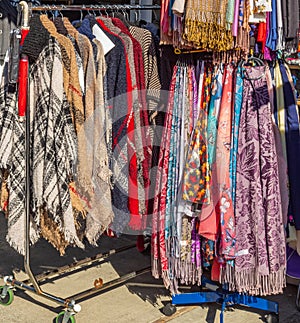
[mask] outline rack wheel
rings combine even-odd
[[[279,323],[279,315],[274,313],[270,313],[266,315],[265,318],[265,322],[268,323]]]
[[[61,323],[63,322],[63,318],[65,313],[65,311],[61,311],[63,312],[60,312],[56,318],[55,323]],[[75,323],[75,317],[72,315],[71,315],[66,323]]]
[[[8,288],[7,291],[6,295],[3,297],[1,296],[4,288],[4,286],[1,286],[0,289],[0,304],[6,306],[10,305],[13,302],[14,296],[13,292],[11,288]]]
[[[176,306],[170,303],[169,303],[163,307],[162,312],[165,316],[171,316],[176,313]]]
[[[299,312],[300,310],[300,285],[299,283],[298,290],[296,300],[296,307]]]

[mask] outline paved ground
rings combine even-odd
[[[164,316],[161,311],[165,304],[169,302],[170,298],[161,281],[153,279],[149,272],[130,280],[129,283],[116,286],[94,296],[85,298],[79,301],[83,309],[76,316],[76,323],[104,323],[108,322],[117,323],[158,323],[169,322],[173,323],[202,322],[210,323],[219,322],[220,306],[216,304],[208,306],[200,306],[178,307],[176,313],[169,317]],[[44,291],[63,298],[71,296],[92,287],[95,279],[102,278],[105,283],[124,275],[150,266],[150,255],[140,253],[133,248],[105,259],[90,268],[67,275],[61,276],[43,281],[41,286]],[[84,251],[72,248],[68,249],[68,256],[60,257],[56,251],[44,241],[39,242],[36,246],[31,249],[31,260],[33,271],[37,274],[70,264],[74,261],[93,256],[101,252],[136,243],[132,237],[123,237],[119,239],[101,238],[101,246],[97,249],[89,247]],[[0,306],[0,323],[28,323],[51,322],[62,309],[59,305],[34,294],[16,291],[13,303],[9,306]],[[18,279],[25,279],[23,269],[23,259],[10,248],[4,240],[5,230],[5,220],[0,217],[0,276],[9,275],[14,271]],[[280,306],[280,323],[300,323],[300,314],[295,307],[297,289],[296,285],[289,285],[283,295],[270,297],[268,299],[278,301]],[[237,307],[232,311],[226,311],[224,317],[226,323],[252,323],[263,322],[264,312],[241,307]]]

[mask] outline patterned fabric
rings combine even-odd
[[[239,292],[245,292],[263,295],[281,292],[285,284],[285,268],[286,264],[285,253],[285,237],[282,219],[278,174],[278,168],[268,91],[265,74],[267,67],[248,68],[245,74],[243,104],[241,112],[237,162],[236,205],[236,238],[237,250],[235,262],[234,273],[232,267],[227,267],[228,274],[224,280],[229,282],[230,288],[235,289]]]
[[[212,78],[212,70],[209,66],[206,71],[206,74],[204,82],[204,92],[203,103],[200,110],[197,123],[192,136],[185,167],[183,187],[183,199],[195,203],[202,204],[207,202],[206,195],[207,184],[209,181],[209,172],[207,160],[207,143],[206,145],[207,115],[208,106],[210,99],[210,90]]]
[[[8,83],[6,79],[7,77],[7,68],[5,68],[4,75],[1,85],[0,92],[0,118],[1,122],[0,145],[0,168],[7,169],[9,164],[10,158],[12,151],[14,122],[15,122],[17,110],[16,105],[16,92],[11,92],[8,87]]]
[[[61,52],[58,43],[50,37],[48,46],[44,48],[37,61],[32,65],[30,73],[30,100],[31,122],[31,135],[33,156],[32,167],[32,171],[33,199],[34,203],[33,210],[35,213],[35,221],[39,224],[39,213],[41,208],[45,207],[47,211],[52,217],[64,234],[65,240],[78,246],[83,247],[77,236],[70,197],[69,186],[70,179],[75,169],[75,165],[77,158],[77,142],[70,112],[70,107],[67,101],[63,85],[63,70]]]
[[[213,79],[212,84],[212,91],[208,114],[207,137],[208,161],[211,169],[212,165],[215,161],[216,153],[216,146],[217,130],[220,106],[222,94],[223,80],[223,75],[221,69],[216,68]]]
[[[233,67],[229,65],[225,67],[225,72],[218,124],[218,131],[216,145],[216,157],[215,168],[213,168],[213,172],[215,172],[215,180],[216,182],[211,185],[217,185],[219,189],[219,199],[215,200],[217,203],[216,213],[220,212],[220,232],[219,255],[227,259],[233,258],[235,254],[235,222],[232,202],[231,198],[230,179],[229,173],[231,138],[231,128],[232,123],[231,121],[233,93]]]
[[[151,239],[152,253],[152,275],[157,278],[161,275],[164,280],[165,286],[169,288],[170,286],[170,281],[168,275],[168,260],[166,255],[165,232],[165,221],[166,199],[166,195],[168,172],[168,168],[169,154],[171,135],[172,119],[174,103],[174,94],[175,88],[179,75],[179,68],[176,64],[174,68],[170,89],[170,94],[169,101],[165,118],[164,129],[162,137],[164,140],[161,145],[158,164],[153,211],[152,224],[152,235]]]
[[[209,267],[211,266],[215,255],[214,250],[215,242],[211,240],[207,239],[202,239],[201,242],[201,249],[203,262],[203,266],[205,267]]]
[[[13,152],[11,157],[10,170],[8,181],[9,198],[8,207],[8,229],[6,238],[8,242],[15,250],[21,254],[25,255],[25,177],[25,123],[16,119],[14,124],[13,143]],[[35,243],[38,238],[38,231],[32,227],[32,222],[31,220],[30,233],[30,237],[31,243]]]
[[[236,74],[234,94],[234,111],[232,121],[232,139],[230,155],[230,169],[231,191],[231,195],[232,199],[233,207],[235,207],[235,203],[236,181],[236,165],[237,157],[238,143],[238,139],[240,120],[240,116],[242,104],[243,94],[243,83],[242,72],[240,67],[238,67]]]

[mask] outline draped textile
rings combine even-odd
[[[233,207],[235,207],[235,203],[236,181],[236,164],[237,160],[238,140],[240,120],[240,115],[242,106],[243,94],[243,84],[242,71],[239,66],[236,72],[234,95],[234,111],[232,121],[232,139],[230,155],[230,170],[231,188],[231,192]]]
[[[216,158],[215,165],[212,166],[212,172],[215,172],[212,185],[217,185],[218,189],[218,198],[214,200],[217,202],[216,208],[216,212],[220,214],[220,229],[219,256],[227,259],[233,258],[235,254],[235,223],[233,207],[231,196],[230,178],[229,174],[230,162],[231,134],[232,124],[233,87],[233,66],[229,65],[225,67],[222,95],[219,114],[216,147]]]
[[[265,66],[249,68],[245,71],[243,103],[240,120],[239,143],[237,159],[236,194],[236,245],[237,249],[234,268],[227,266],[227,274],[225,281],[229,282],[230,288],[235,289],[239,292],[245,292],[263,295],[281,292],[285,285],[285,237],[281,211],[281,205],[277,157],[269,98],[265,72],[269,72]]]

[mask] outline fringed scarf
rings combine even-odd
[[[238,67],[236,72],[234,90],[234,111],[232,119],[232,139],[230,155],[230,167],[229,171],[230,171],[231,188],[231,192],[232,202],[235,210],[235,203],[236,181],[236,168],[237,158],[238,144],[238,140],[240,121],[240,115],[242,106],[243,94],[243,85],[242,68]]]
[[[166,253],[165,228],[167,189],[168,174],[169,156],[171,140],[171,134],[173,113],[175,94],[175,88],[180,76],[180,70],[177,64],[174,68],[170,88],[170,92],[163,130],[162,138],[164,138],[161,145],[156,176],[156,183],[153,209],[152,224],[151,251],[152,257],[152,275],[157,278],[162,275],[165,286],[169,289],[171,283],[169,278],[168,265],[168,261]]]
[[[38,59],[31,67],[30,82],[30,95],[32,166],[32,185],[33,211],[35,215],[35,221],[39,225],[40,213],[44,208],[58,226],[60,230],[64,235],[64,239],[68,242],[83,247],[77,236],[71,202],[69,188],[70,179],[74,173],[77,156],[77,142],[73,125],[70,113],[70,109],[63,88],[63,74],[61,52],[57,42],[50,37],[49,44],[43,50]]]
[[[9,201],[8,202],[8,230],[6,238],[9,244],[18,252],[23,255],[25,254],[25,200],[26,196],[25,187],[25,122],[16,119],[14,124],[13,143],[13,148],[10,166],[10,172],[8,180]],[[32,244],[38,240],[39,234],[35,223],[31,216],[30,220],[29,237]]]
[[[220,229],[219,254],[220,258],[230,259],[234,258],[235,252],[235,221],[231,193],[229,170],[230,166],[230,150],[231,144],[232,114],[233,92],[233,66],[229,65],[225,66],[223,86],[218,123],[216,146],[216,160],[211,171],[216,173],[213,179],[217,182],[211,184],[218,186],[218,199],[214,198],[217,203],[215,212],[220,214]]]
[[[192,47],[203,48],[216,51],[222,51],[232,49],[233,41],[231,30],[226,29],[226,13],[228,0],[187,0],[186,5],[186,14],[184,20],[185,20],[183,34],[183,39],[188,42]]]
[[[96,68],[92,71],[92,75],[88,74],[86,80],[87,91],[86,100],[89,94],[94,103],[94,112],[86,119],[83,132],[78,134],[79,138],[82,135],[86,140],[86,153],[93,156],[93,167],[92,169],[93,175],[92,182],[93,180],[94,194],[89,202],[88,213],[86,219],[86,223],[85,234],[89,242],[93,245],[97,246],[97,241],[102,233],[107,229],[112,222],[114,217],[111,202],[111,171],[109,168],[108,156],[105,138],[105,112],[103,86],[103,79],[106,69],[103,51],[101,44],[97,40],[93,40],[97,47],[97,58],[95,64]],[[92,53],[92,49],[90,46],[90,56]]]
[[[245,74],[243,104],[241,113],[238,145],[236,188],[236,250],[235,266],[226,265],[224,281],[229,283],[230,289],[255,295],[264,295],[281,292],[285,285],[285,273],[286,265],[284,228],[282,218],[277,156],[273,128],[270,102],[265,72],[269,73],[267,66],[247,68]]]

